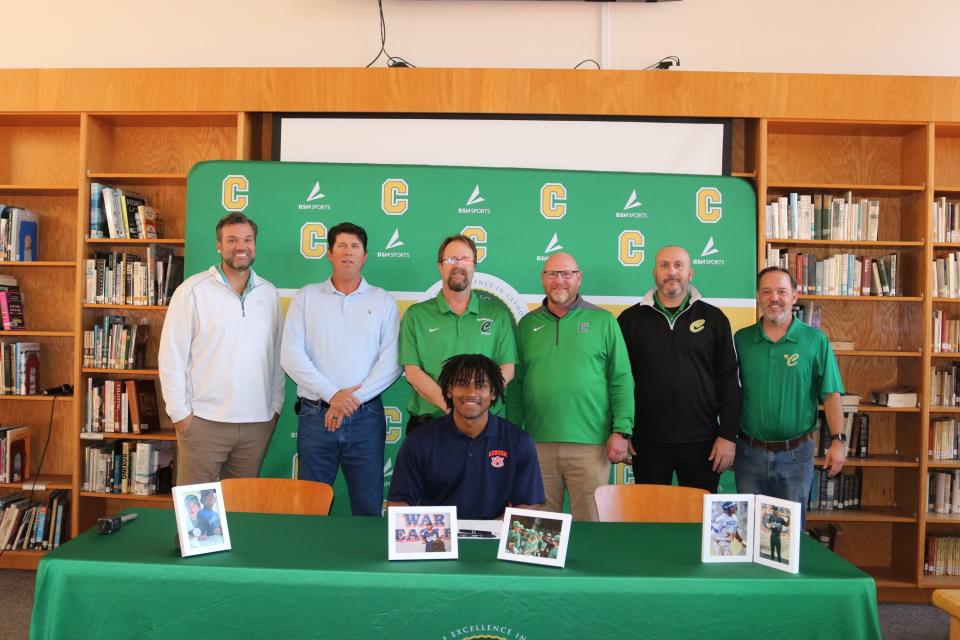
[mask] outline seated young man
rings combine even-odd
[[[408,435],[399,452],[388,497],[388,506],[456,506],[459,519],[493,519],[501,517],[506,507],[533,508],[545,502],[544,490],[534,443],[528,434],[515,425],[489,412],[492,402],[503,395],[505,384],[498,364],[479,353],[453,356],[444,363],[438,381],[450,413],[421,427]]]

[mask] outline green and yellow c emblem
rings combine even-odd
[[[703,330],[705,323],[705,319],[699,319],[690,324],[689,328],[692,333],[697,333]]]
[[[786,361],[786,367],[792,367],[796,365],[799,359],[799,354],[783,354],[783,356]]]

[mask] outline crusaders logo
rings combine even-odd
[[[506,458],[508,458],[508,452],[501,450],[492,450],[488,452],[488,456],[490,459],[490,463],[493,468],[500,468],[504,467]]]

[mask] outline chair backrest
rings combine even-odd
[[[704,489],[667,485],[624,484],[599,486],[594,493],[601,522],[702,522],[703,498],[708,492]]]
[[[333,487],[325,483],[302,480],[275,478],[232,478],[222,480],[223,504],[228,512],[247,512],[315,515],[328,515],[333,498]]]

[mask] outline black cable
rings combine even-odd
[[[595,64],[598,70],[602,69],[600,63],[593,59],[584,59],[572,68],[574,69],[578,69],[586,63],[591,63]]]
[[[382,57],[380,56],[386,56],[387,66],[392,67],[410,67],[412,68],[416,66],[403,58],[398,56],[393,56],[385,49],[386,35],[386,31],[385,20],[383,10],[383,0],[378,0],[378,6],[380,25],[381,47],[377,54],[366,66],[366,69],[370,67]]]
[[[643,70],[660,69],[668,69],[674,66],[680,67],[680,60],[677,56],[671,55],[660,59],[655,63],[644,68]]]

